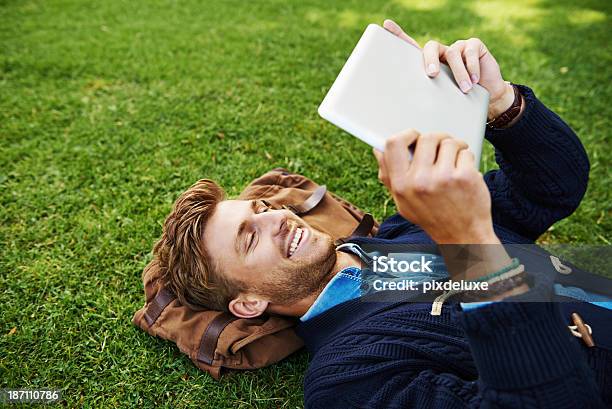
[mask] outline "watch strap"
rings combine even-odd
[[[514,120],[518,116],[521,111],[522,101],[522,97],[517,86],[511,83],[514,93],[514,100],[512,104],[508,109],[498,116],[490,121],[486,122],[488,127],[494,129],[504,128]]]

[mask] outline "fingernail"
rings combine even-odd
[[[459,85],[460,85],[460,89],[465,93],[466,93],[470,90],[472,86],[471,85],[468,81],[464,80],[462,80]]]
[[[474,84],[478,82],[479,79],[477,74],[471,74],[471,79]]]
[[[426,70],[428,75],[432,75],[436,73],[437,72],[437,68],[435,64],[433,63],[432,63],[428,65],[427,70]]]
[[[400,28],[399,27],[397,23],[396,23],[392,20],[387,19],[384,23],[390,26],[394,29]]]

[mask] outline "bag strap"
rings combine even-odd
[[[159,317],[163,311],[175,298],[174,294],[169,290],[164,287],[162,287],[157,293],[153,300],[149,304],[146,309],[144,313],[144,317],[149,327],[153,325]]]
[[[212,365],[219,336],[225,327],[238,318],[229,313],[225,312],[222,312],[214,318],[209,324],[204,333],[201,339],[200,346],[197,357],[197,360],[205,363],[209,365]]]
[[[321,201],[325,196],[327,190],[326,185],[321,185],[315,189],[311,195],[303,202],[298,204],[284,205],[282,207],[291,211],[297,215],[302,215],[307,213],[316,207]]]
[[[354,237],[365,237],[372,232],[372,228],[374,227],[374,220],[371,214],[365,213],[358,225],[349,236],[337,239],[335,242],[336,245],[344,244]]]
[[[366,213],[355,229],[351,234],[350,237],[357,236],[362,237],[366,236],[371,232],[374,225],[374,220],[371,214]]]

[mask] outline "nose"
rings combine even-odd
[[[263,231],[265,231],[273,236],[280,236],[281,234],[289,229],[288,222],[292,214],[289,210],[283,209],[272,210],[254,215],[257,223]]]

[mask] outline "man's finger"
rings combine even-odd
[[[451,172],[455,168],[458,157],[459,152],[468,148],[468,145],[464,142],[460,140],[453,138],[448,138],[450,139],[445,139],[440,142],[440,146],[438,152],[437,158],[435,162],[435,166],[439,168],[440,171],[445,172]]]
[[[465,150],[461,150],[457,156],[457,166],[455,166],[459,169],[465,169],[470,167],[473,168],[475,167],[475,158],[474,154],[470,151],[466,149]]]
[[[426,73],[431,77],[435,77],[439,73],[440,69],[440,57],[444,55],[447,47],[444,45],[436,41],[430,40],[425,45],[423,49],[423,56]]]
[[[466,41],[466,45],[463,52],[463,57],[464,57],[466,66],[472,83],[478,83],[480,76],[480,57],[482,54],[483,48],[483,44],[480,40],[475,38],[472,38]]]
[[[431,167],[435,162],[439,145],[442,140],[450,137],[450,135],[438,133],[430,133],[421,135],[417,141],[411,165],[417,168],[421,168]]]
[[[389,185],[387,186],[392,190],[394,184],[405,180],[408,171],[410,167],[410,158],[409,147],[416,141],[419,136],[417,131],[412,129],[402,132],[387,139],[385,145],[385,151],[383,155],[384,163]]]
[[[378,174],[378,178],[384,185],[388,187],[388,176],[384,160],[383,153],[377,150],[378,149],[373,149],[373,153],[378,163],[379,169]]]
[[[405,41],[416,47],[420,49],[421,48],[417,41],[416,42],[413,38],[406,34],[400,26],[392,20],[386,19],[383,24],[383,27],[388,31]]]
[[[462,52],[463,52],[464,42],[457,42],[447,49],[445,53],[445,58],[452,71],[456,81],[463,93],[467,93],[472,87],[472,82],[464,64]]]
[[[372,151],[379,165],[379,166],[384,165],[383,157],[383,153],[378,150],[374,148],[373,147]]]

